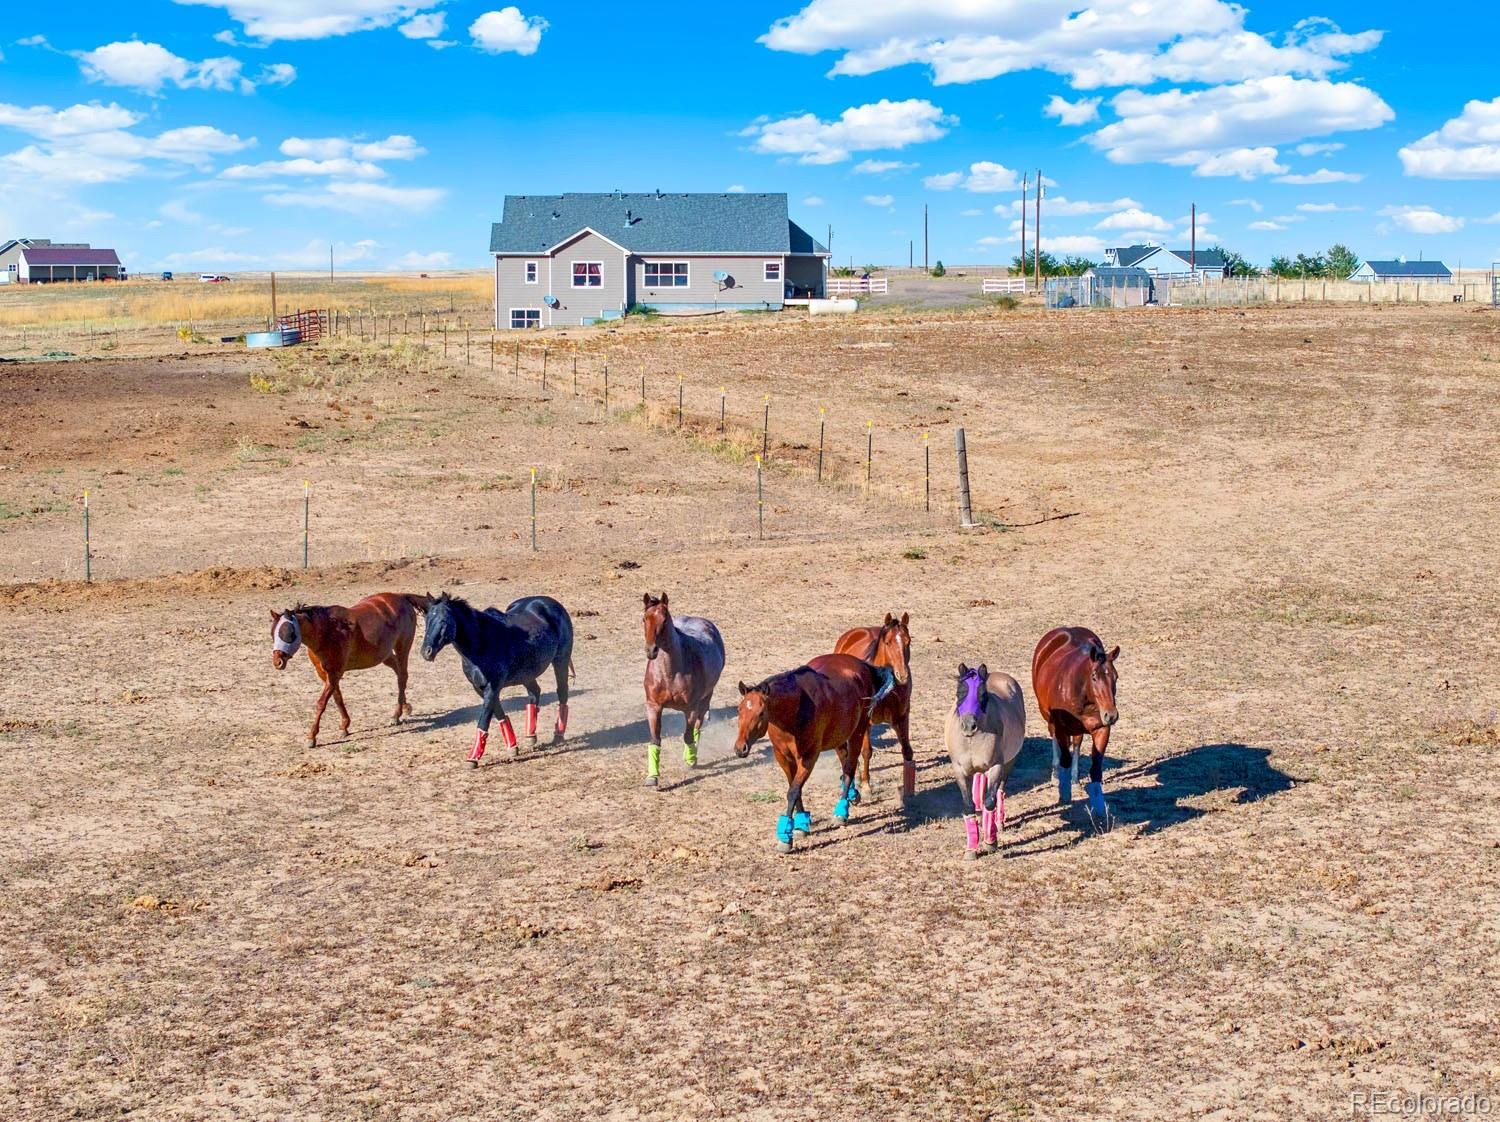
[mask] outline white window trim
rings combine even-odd
[[[691,288],[692,262],[684,258],[653,258],[648,261],[642,260],[642,287],[663,291],[674,291],[678,288]],[[665,286],[658,283],[654,284],[646,280],[646,265],[679,265],[677,264],[687,265],[686,284]]]
[[[769,260],[763,261],[763,281],[767,283],[785,283],[785,265],[784,260],[777,260]],[[777,270],[777,276],[773,278],[767,275],[767,271],[771,266],[775,266]]]
[[[530,285],[535,285],[540,283],[539,267],[539,262],[535,260],[528,260],[523,263],[523,283]]]
[[[537,326],[540,328],[543,309],[530,307],[509,308],[509,325],[511,329],[528,329],[529,325],[523,325],[518,327],[515,322],[517,313],[530,313],[535,312],[537,315]]]
[[[603,288],[603,268],[604,262],[592,260],[578,260],[570,262],[571,288],[578,289]],[[576,270],[579,265],[586,266],[594,265],[599,268],[600,285],[591,285],[587,283],[587,275],[585,275],[583,284],[578,283],[578,276]]]

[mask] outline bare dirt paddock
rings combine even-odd
[[[0,368],[0,594],[7,625],[0,685],[1,1118],[210,1119],[1333,1119],[1350,1117],[1353,1093],[1499,1094],[1500,841],[1495,620],[1500,601],[1494,427],[1500,408],[1500,317],[1467,309],[1284,308],[1213,312],[897,315],[831,323],[766,320],[576,332],[548,343],[585,364],[685,371],[696,400],[680,436],[664,396],[646,411],[393,349],[340,344],[279,359],[227,353]],[[451,653],[413,667],[414,721],[388,726],[394,682],[384,669],[346,678],[353,734],[304,748],[316,688],[304,656],[280,676],[270,669],[267,608],[442,586],[484,605],[548,591],[573,610],[579,636],[571,739],[526,758],[467,771],[473,696]],[[919,795],[903,815],[890,736],[876,754],[877,801],[834,830],[832,761],[813,776],[814,835],[790,858],[773,852],[784,781],[764,751],[733,758],[733,683],[794,666],[890,608],[913,613]],[[1034,707],[999,856],[968,864],[940,730],[960,658],[1027,678],[1032,644],[1056,623],[1085,623],[1121,647],[1121,712],[1105,780],[1117,824],[1097,834],[1080,809],[1059,810]],[[663,792],[645,790],[640,593],[658,589],[721,624],[730,660],[696,773],[667,745]],[[773,441],[764,543],[756,536],[752,439],[709,420],[720,384],[746,412],[766,393],[802,426]],[[951,429],[967,426],[982,529],[950,529]],[[815,485],[804,446],[820,405],[836,420],[839,483]],[[856,460],[865,420],[878,422],[892,486],[861,495]],[[932,517],[915,503],[914,455],[926,430],[943,477]],[[77,494],[95,492],[96,584],[82,586]],[[301,480],[314,481],[313,569],[299,571]],[[529,466],[541,477],[538,552],[529,550]]]

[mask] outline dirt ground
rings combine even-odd
[[[0,592],[9,630],[0,684],[0,891],[0,1117],[194,1119],[1331,1119],[1353,1117],[1351,1093],[1499,1094],[1500,828],[1493,620],[1500,606],[1493,420],[1500,408],[1500,315],[1470,309],[1333,307],[1059,314],[1023,310],[635,325],[528,340],[582,363],[585,388],[540,384],[528,349],[522,377],[346,342],[281,358],[233,353],[0,367]],[[468,771],[474,697],[451,653],[412,667],[413,721],[390,726],[394,681],[384,669],[346,679],[352,734],[303,747],[317,688],[305,659],[271,670],[267,608],[445,587],[485,605],[547,591],[571,608],[580,637],[569,740]],[[1079,807],[1059,809],[1034,706],[999,855],[965,864],[958,798],[940,741],[956,663],[982,660],[1024,682],[1036,638],[1057,623],[1087,624],[1121,648],[1120,713],[1105,776],[1114,828],[1097,832]],[[883,731],[874,769],[879,800],[834,829],[835,768],[825,759],[809,788],[816,832],[789,858],[773,848],[784,782],[766,752],[732,756],[734,683],[795,666],[888,610],[912,612],[919,793],[903,812],[893,740]],[[640,595],[667,588],[675,610],[712,616],[730,655],[698,770],[683,769],[669,718],[663,791],[645,789]],[[952,429],[966,427],[980,527],[952,527]],[[770,393],[774,415],[764,542],[754,520],[755,406]],[[653,376],[647,408],[623,396],[604,411],[587,376],[604,365]],[[91,488],[96,583],[83,586],[78,494]],[[313,568],[300,571],[302,480],[313,481]],[[832,484],[814,482],[818,408],[827,408]],[[866,421],[875,423],[879,476],[867,493],[859,475]],[[932,515],[920,500],[923,432],[939,479]],[[529,546],[529,467],[540,467],[538,551]],[[685,376],[686,432],[675,431],[673,370]],[[720,385],[733,404],[724,438],[714,424]]]

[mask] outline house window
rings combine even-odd
[[[684,261],[678,262],[657,262],[647,261],[644,266],[644,283],[647,288],[684,287],[689,286],[689,263]]]
[[[541,309],[529,308],[513,308],[510,312],[510,328],[539,328],[541,324]]]
[[[526,284],[538,284],[538,263],[534,261],[529,261],[525,263],[525,271],[524,278]]]
[[[575,262],[572,267],[572,287],[577,288],[594,288],[602,286],[602,264],[598,262]]]
[[[782,279],[782,261],[765,261],[764,266],[763,278],[766,282],[779,283]]]

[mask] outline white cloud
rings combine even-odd
[[[1064,196],[1047,194],[1044,198],[1044,214],[1054,217],[1069,217],[1111,213],[1123,210],[1140,209],[1142,204],[1128,197],[1105,201],[1071,200]],[[1007,203],[997,204],[994,208],[995,214],[1018,214],[1024,205],[1020,198]],[[1034,205],[1034,197],[1024,204],[1030,214]]]
[[[802,200],[802,205],[809,207],[823,206],[825,201],[822,197],[816,195],[809,195]]]
[[[426,253],[411,251],[397,259],[394,265],[396,269],[420,271],[432,269],[446,269],[452,266],[452,254],[445,251],[437,251]]]
[[[1172,224],[1162,217],[1139,208],[1133,207],[1110,215],[1095,225],[1095,229],[1166,232],[1172,229]],[[1044,216],[1046,212],[1044,204]]]
[[[1310,135],[1378,127],[1395,116],[1389,106],[1373,92],[1358,84],[1275,76],[1188,92],[1177,88],[1156,94],[1127,89],[1114,97],[1110,104],[1120,119],[1088,135],[1088,142],[1116,163],[1156,162],[1199,168],[1199,174],[1225,174],[1226,167],[1245,177],[1266,173],[1275,161],[1275,146]]]
[[[1299,212],[1310,213],[1320,213],[1353,212],[1363,209],[1356,205],[1342,206],[1338,204],[1329,202],[1330,203],[1306,203],[1298,204],[1296,208]]]
[[[1335,153],[1344,149],[1346,145],[1339,142],[1332,142],[1322,143],[1310,142],[1297,145],[1294,150],[1298,156],[1308,157],[1316,155],[1327,155]]]
[[[1042,238],[1042,251],[1069,254],[1082,254],[1101,253],[1106,247],[1104,241],[1096,237],[1085,235],[1065,235],[1050,237],[1044,234]]]
[[[1393,206],[1384,207],[1378,214],[1390,218],[1400,228],[1408,232],[1419,234],[1442,234],[1455,233],[1465,226],[1465,218],[1442,214],[1429,206],[1421,205]]]
[[[1247,207],[1255,213],[1259,213],[1263,210],[1263,206],[1258,200],[1247,198],[1230,200],[1230,205],[1243,206]]]
[[[1249,223],[1248,229],[1258,231],[1282,231],[1287,229],[1286,225],[1274,220],[1258,220]]]
[[[1289,174],[1276,177],[1275,182],[1296,185],[1320,185],[1338,183],[1356,183],[1362,181],[1364,174],[1335,171],[1325,168],[1306,174]]]
[[[1083,125],[1098,119],[1101,98],[1085,98],[1074,102],[1070,102],[1058,95],[1053,95],[1043,109],[1043,115],[1057,118],[1061,124],[1068,126]]]
[[[262,41],[319,39],[386,27],[416,16],[422,8],[435,7],[435,3],[414,3],[409,0],[318,0],[316,4],[301,0],[175,0],[177,4],[202,6],[221,9],[242,25],[246,35]]]
[[[865,159],[854,166],[851,170],[854,174],[866,174],[877,175],[915,169],[918,165],[914,163],[895,160],[885,160]]]
[[[49,42],[45,36],[40,34],[37,34],[17,40],[17,45],[22,46],[48,46]]]
[[[971,82],[1038,67],[1067,76],[1076,88],[1149,83],[1158,79],[1182,82],[1233,82],[1287,73],[1323,77],[1346,66],[1345,56],[1371,50],[1381,41],[1380,31],[1346,34],[1327,20],[1303,20],[1282,37],[1281,45],[1244,28],[1245,8],[1224,0],[950,0],[810,0],[797,14],[777,20],[759,41],[773,49],[803,54],[842,51],[831,72],[836,75],[865,75],[913,63],[930,65],[936,85]]]
[[[227,168],[220,174],[221,178],[242,180],[284,177],[334,177],[346,179],[377,179],[386,176],[384,169],[367,161],[356,161],[345,158],[319,160],[296,158],[286,160],[236,165]]]
[[[525,17],[516,6],[510,6],[481,14],[468,28],[474,47],[489,53],[513,52],[527,57],[537,52],[543,32],[548,28],[548,21],[540,17]]]
[[[940,139],[958,120],[923,98],[894,102],[884,98],[877,102],[848,108],[836,120],[824,121],[809,113],[779,120],[759,119],[740,132],[740,136],[753,138],[752,149],[758,152],[788,157],[796,156],[801,164],[832,164],[848,159],[854,152],[887,149],[902,149],[908,145]]]
[[[740,184],[733,184],[726,189],[726,193],[732,193],[736,194],[741,193],[745,193],[746,189],[744,185]]]
[[[1500,96],[1490,101],[1472,100],[1466,103],[1460,115],[1448,121],[1440,128],[1398,151],[1406,175],[1441,179],[1500,178]]]
[[[358,215],[367,215],[396,212],[428,211],[445,197],[446,191],[440,188],[401,188],[369,182],[342,182],[334,181],[320,191],[307,191],[272,193],[264,196],[264,200],[274,205],[331,209]]]
[[[242,62],[230,57],[215,57],[196,62],[180,57],[158,43],[130,40],[106,44],[91,51],[75,53],[83,75],[88,82],[129,88],[154,96],[168,83],[182,89],[235,90],[250,94],[258,84],[287,85],[296,78],[296,69],[289,64],[279,63],[264,65],[254,80],[244,76]]]
[[[993,193],[1020,189],[1020,177],[1018,173],[997,163],[989,161],[980,161],[971,164],[967,173],[959,171],[925,177],[923,181],[925,187],[931,190],[949,190],[960,187],[968,191],[978,193]]]
[[[328,160],[346,157],[372,161],[395,160],[412,160],[427,153],[411,135],[394,134],[382,140],[366,141],[338,137],[318,138],[289,137],[281,143],[280,150],[284,155],[319,160]]]
[[[144,117],[113,103],[107,106],[92,102],[87,104],[77,104],[62,110],[54,110],[51,106],[39,105],[28,107],[0,103],[0,127],[8,127],[40,139],[59,140],[126,129],[140,122]]]
[[[233,237],[242,236],[251,232],[249,227],[237,226],[233,227],[213,222],[193,210],[182,200],[170,200],[159,208],[158,212],[165,218],[183,225],[200,228],[219,235]]]
[[[446,22],[446,14],[442,12],[431,12],[417,15],[397,28],[403,36],[411,39],[428,40],[437,38],[443,33]]]
[[[978,217],[983,215],[984,211],[979,208],[969,208],[960,212],[960,215],[964,217]]]
[[[883,195],[867,195],[863,196],[863,201],[869,205],[876,207],[890,207],[894,201],[894,197],[888,193]]]

